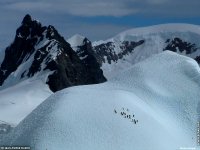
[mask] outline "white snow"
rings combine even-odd
[[[82,46],[83,44],[83,40],[86,38],[81,35],[77,34],[75,34],[75,35],[68,39],[67,40],[68,44],[69,42],[70,44],[73,49],[77,47],[78,46]]]
[[[192,59],[167,51],[154,56],[133,66],[129,69],[119,74],[105,83],[97,85],[79,86],[66,89],[59,92],[50,97],[38,107],[6,137],[2,140],[0,145],[29,145],[33,149],[64,150],[62,149],[77,150],[145,150],[176,150],[182,148],[196,148],[196,126],[198,119],[197,112],[199,112],[200,96],[200,70],[198,64]],[[127,114],[134,115],[134,119],[138,120],[138,123],[134,124],[131,119],[126,118],[119,113],[126,112]],[[117,114],[113,111],[117,110]]]
[[[192,58],[196,58],[195,57],[200,55],[200,40],[199,42],[200,36],[200,26],[188,24],[164,24],[162,25],[156,25],[148,27],[137,28],[128,30],[121,33],[120,33],[114,37],[104,41],[99,41],[93,42],[93,46],[96,46],[105,43],[109,42],[113,42],[114,44],[114,51],[117,54],[123,50],[119,47],[121,46],[123,41],[133,41],[137,42],[141,40],[142,40],[146,41],[141,45],[136,47],[131,54],[124,56],[124,58],[115,62],[112,61],[111,64],[105,63],[103,63],[102,68],[106,77],[106,78],[110,79],[114,75],[125,69],[130,67],[134,64],[146,59],[147,58],[155,54],[157,54],[163,51],[163,50],[166,46],[166,40],[168,39],[172,39],[178,37],[182,39],[184,41],[192,43],[192,44],[195,43],[198,49],[196,52],[187,55],[188,56]],[[179,54],[186,55],[186,51],[180,52],[179,50]]]
[[[46,30],[43,34],[44,38],[41,42],[39,37],[38,36],[38,41],[36,45],[35,46],[36,51],[30,54],[29,54],[25,57],[20,65],[15,71],[10,74],[4,82],[2,86],[0,86],[0,121],[4,121],[13,126],[16,126],[21,121],[34,109],[40,104],[48,97],[52,94],[47,84],[46,84],[48,76],[54,72],[47,69],[45,71],[46,64],[49,60],[50,58],[55,59],[56,56],[60,54],[60,51],[63,49],[58,49],[58,45],[57,41],[53,39],[51,40],[47,39],[46,36]],[[33,75],[35,76],[29,77],[28,74],[29,70],[34,61],[36,52],[39,51],[43,54],[45,53],[40,50],[43,46],[47,45],[46,50],[48,54],[43,61],[40,66],[40,70]],[[2,56],[4,56],[2,51],[1,50]],[[24,76],[23,78],[20,76]],[[1,63],[1,58],[0,61]],[[6,71],[5,69],[4,72]]]
[[[12,125],[12,126],[16,126],[21,121],[34,109],[40,104],[48,97],[52,94],[48,86],[39,79],[35,80],[36,79],[29,79],[24,81],[23,81],[15,85],[0,91],[0,121],[3,121],[8,123]]]

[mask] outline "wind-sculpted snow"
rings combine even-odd
[[[200,93],[200,70],[197,63],[192,59],[166,51],[137,64],[105,83],[96,85],[79,86],[65,89],[53,95],[46,100],[38,107],[7,136],[2,140],[0,145],[27,145],[36,150],[46,149],[51,150],[61,150],[65,149],[74,150],[143,150],[175,150],[183,148],[192,148],[196,147],[196,133],[199,111],[198,109]]]

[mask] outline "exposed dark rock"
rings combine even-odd
[[[123,41],[120,47],[121,51],[122,52],[116,53],[114,49],[115,48],[115,44],[112,42],[110,42],[104,43],[94,47],[95,56],[100,65],[103,65],[101,64],[106,62],[107,61],[110,65],[112,61],[115,62],[117,62],[120,58],[121,60],[124,56],[128,55],[133,52],[136,47],[142,45],[145,41],[143,40],[141,40],[137,42],[133,41]],[[106,57],[106,61],[105,59]]]
[[[194,59],[196,60],[199,65],[200,63],[200,56],[198,56]]]
[[[34,47],[37,41],[37,37],[41,36],[43,31],[46,29],[44,28],[42,28],[40,23],[39,23],[36,21],[31,21],[31,19],[30,15],[26,15],[22,22],[22,25],[17,29],[16,34],[14,41],[10,46],[6,48],[5,52],[5,56],[3,61],[1,65],[0,72],[0,85],[2,85],[5,79],[14,71],[15,71],[25,58],[28,59],[31,54],[35,51]]]
[[[166,40],[167,46],[163,49],[166,50],[170,50],[174,52],[178,52],[178,51],[182,52],[184,51],[187,53],[185,54],[190,54],[194,52],[198,49],[196,45],[196,44],[191,43],[184,41],[177,37],[171,40],[169,39]]]
[[[42,26],[38,21],[32,20],[31,15],[26,15],[23,20],[21,26],[17,29],[16,34],[14,41],[10,46],[6,48],[5,53],[5,57],[1,65],[0,70],[0,85],[2,85],[5,80],[12,72],[16,71],[19,66],[23,63],[29,60],[30,57],[34,58],[29,68],[22,72],[19,72],[21,78],[28,77],[32,77],[38,73],[42,74],[42,72],[49,70],[53,72],[48,76],[47,83],[52,91],[54,92],[70,86],[77,85],[89,84],[93,84],[100,83],[106,81],[102,71],[94,56],[89,54],[91,47],[91,43],[82,48],[87,49],[86,53],[89,55],[86,59],[82,60],[77,56],[76,52],[73,51],[71,47],[57,31],[53,26]],[[38,48],[37,45],[41,45]]]
[[[97,55],[93,50],[92,44],[91,41],[89,41],[86,37],[83,41],[83,45],[82,46],[78,46],[78,49],[77,53],[79,57],[80,58],[81,58],[85,66],[87,66],[86,69],[87,67],[87,72],[90,72],[90,74],[94,74],[95,73],[96,75],[92,77],[87,78],[88,82],[96,82],[98,80],[104,81],[105,79],[106,78],[102,78],[103,71],[100,69],[100,65],[97,60]]]

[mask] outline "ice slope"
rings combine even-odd
[[[102,84],[72,87],[58,92],[50,97],[38,107],[5,138],[0,141],[1,145],[29,145],[35,150],[47,149],[50,150],[61,150],[65,149],[74,150],[129,150],[177,150],[183,148],[192,148],[196,147],[196,125],[199,117],[196,113],[200,110],[199,106],[200,102],[200,70],[198,64],[192,59],[168,51],[155,55],[148,59],[133,66],[124,72],[119,74],[108,82]],[[135,119],[136,125],[132,119]]]
[[[39,79],[27,79],[27,80],[20,82],[20,83],[0,91],[0,121],[6,122],[7,123],[13,126],[16,126],[21,121],[33,110],[40,104],[48,97],[52,94],[48,86]]]
[[[123,41],[133,41],[137,42],[141,40],[142,40],[146,41],[141,45],[136,47],[132,53],[128,54],[121,59],[120,59],[116,62],[112,61],[110,65],[107,61],[103,63],[102,68],[104,72],[104,74],[108,79],[120,71],[130,67],[134,64],[146,59],[147,58],[155,54],[162,52],[167,45],[166,41],[169,39],[171,40],[177,37],[181,39],[182,41],[191,43],[192,44],[196,44],[197,48],[197,51],[187,55],[188,56],[192,58],[197,58],[195,57],[200,56],[200,26],[188,24],[162,24],[160,25],[156,25],[148,27],[136,28],[125,31],[115,36],[114,37],[104,41],[99,41],[93,42],[93,46],[97,46],[101,44],[106,44],[104,43],[113,42],[114,52],[117,54],[121,52],[122,52],[121,46]],[[187,51],[180,52],[178,49],[177,53],[184,55],[186,55],[186,52]]]

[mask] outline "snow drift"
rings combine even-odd
[[[1,145],[29,145],[35,150],[47,149],[50,150],[61,150],[65,149],[76,150],[126,150],[130,149],[139,150],[176,150],[185,147],[196,147],[196,132],[198,117],[197,113],[200,108],[198,108],[200,93],[200,70],[198,64],[192,59],[168,51],[158,54],[139,63],[124,72],[119,74],[106,83],[95,85],[79,86],[65,89],[53,95],[46,100],[38,107],[11,132],[8,136],[1,140]]]

